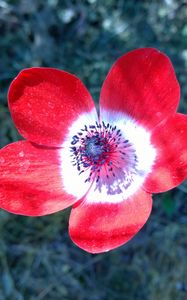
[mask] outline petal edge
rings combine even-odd
[[[28,142],[24,141],[20,141],[9,145],[0,150],[0,207],[12,213],[30,216],[40,216],[50,214],[66,208],[67,207],[75,203],[78,199],[66,193],[63,188],[63,183],[60,172],[60,166],[58,150],[54,149],[35,146]]]
[[[150,129],[159,123],[164,119],[176,112],[180,96],[180,88],[172,65],[169,59],[166,55],[154,48],[141,48],[129,52],[118,59],[114,64],[108,74],[103,84],[100,97],[101,113],[102,116],[102,110],[112,110],[126,113],[136,120]]]
[[[127,242],[140,230],[147,220],[150,214],[152,206],[152,200],[151,195],[143,191],[139,191],[132,197],[123,201],[123,202],[115,204],[107,203],[99,203],[91,204],[85,199],[78,205],[74,206],[71,212],[69,224],[69,230],[70,236],[74,243],[85,251],[92,253],[100,253],[108,251],[120,246]],[[87,196],[89,198],[89,192]]]
[[[187,116],[182,114],[177,113],[163,122],[158,126],[155,129],[152,133],[151,139],[153,144],[157,150],[157,155],[155,163],[150,174],[148,174],[147,178],[144,184],[144,189],[149,192],[153,193],[157,193],[164,192],[175,187],[184,181],[187,176]]]
[[[41,145],[50,146],[60,146],[67,131],[72,122],[77,119],[80,114],[84,112],[89,112],[95,108],[95,106],[91,96],[86,88],[79,78],[67,72],[51,68],[32,68],[22,70],[10,85],[8,96],[9,106],[11,114],[16,126],[20,133],[24,138]]]

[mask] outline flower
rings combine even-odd
[[[21,71],[11,84],[8,95],[10,111],[18,130],[25,140],[13,143],[0,150],[0,202],[1,208],[13,213],[31,216],[40,216],[53,213],[73,205],[70,217],[69,226],[70,238],[81,248],[92,253],[99,253],[113,249],[127,242],[140,230],[147,220],[151,212],[152,200],[151,194],[166,191],[178,185],[187,177],[187,116],[176,112],[180,95],[180,89],[171,63],[167,56],[155,49],[149,48],[142,48],[130,52],[118,59],[109,72],[102,87],[100,98],[100,111],[98,116],[92,99],[86,88],[78,78],[66,72],[51,68],[32,68]]]

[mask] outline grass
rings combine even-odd
[[[147,224],[135,238],[126,245],[106,254],[92,255],[84,252],[73,245],[68,236],[68,223],[69,209],[46,217],[34,218],[13,215],[1,210],[0,215],[0,300],[143,300],[185,300],[187,296],[187,265],[186,261],[187,253],[187,186],[185,183],[179,187],[167,193],[154,196],[154,206],[152,214]],[[101,85],[110,67],[117,57],[134,48],[149,46],[158,48],[168,54],[174,65],[181,87],[181,98],[180,111],[187,113],[187,29],[186,25],[187,9],[186,1],[163,1],[107,0],[68,1],[48,0],[44,1],[10,0],[0,0],[0,46],[1,50],[0,69],[0,147],[20,138],[11,120],[7,107],[7,91],[11,81],[21,69],[33,66],[49,66],[64,69],[75,74],[81,78],[88,87],[97,104]]]

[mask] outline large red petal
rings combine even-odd
[[[69,231],[72,239],[76,245],[85,250],[92,253],[98,253],[107,251],[115,248],[127,242],[140,230],[147,220],[150,214],[152,206],[152,200],[151,195],[142,191],[139,191],[133,196],[120,203],[89,203],[89,192],[86,199],[79,205],[75,205],[70,216],[70,226]]]
[[[157,153],[156,160],[151,173],[148,176],[144,184],[144,189],[152,193],[164,192],[180,184],[187,176],[187,116],[182,114],[176,114],[155,128],[155,129],[152,133],[151,142],[155,148]]]
[[[38,216],[50,214],[63,209],[71,205],[76,202],[76,199],[65,192],[63,188],[63,182],[61,176],[59,155],[58,150],[35,146],[28,142],[24,141],[20,141],[9,145],[3,148],[0,152],[0,206],[1,208],[13,213],[31,216]]]
[[[101,118],[102,116],[102,111],[107,109],[108,110],[119,111],[129,115],[149,128],[151,128],[176,111],[180,96],[180,89],[171,63],[168,57],[156,49],[148,48],[144,48],[136,50],[130,52],[118,59],[116,63],[114,64],[104,82],[101,92],[100,100],[101,110]]]
[[[94,107],[94,103],[88,91],[81,81],[76,77],[66,72],[50,68],[32,68],[21,71],[12,83],[10,87],[8,96],[9,100],[9,105],[12,117],[21,135],[27,139],[38,144],[52,146],[59,146],[63,143],[63,138],[72,122],[78,118],[80,114],[91,111]]]

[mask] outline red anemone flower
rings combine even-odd
[[[87,251],[93,253],[108,251],[125,243],[133,237],[145,223],[150,215],[152,204],[151,194],[166,191],[178,185],[187,177],[187,116],[176,112],[179,100],[180,90],[172,65],[168,57],[156,49],[145,48],[132,51],[123,56],[113,65],[102,86],[100,98],[100,111],[98,115],[91,97],[83,83],[75,76],[63,71],[51,68],[33,68],[22,70],[11,84],[8,95],[10,111],[13,119],[20,133],[26,140],[15,142],[0,150],[0,207],[12,213],[30,216],[41,216],[53,213],[73,205],[70,217],[69,226],[70,235],[75,244]]]

